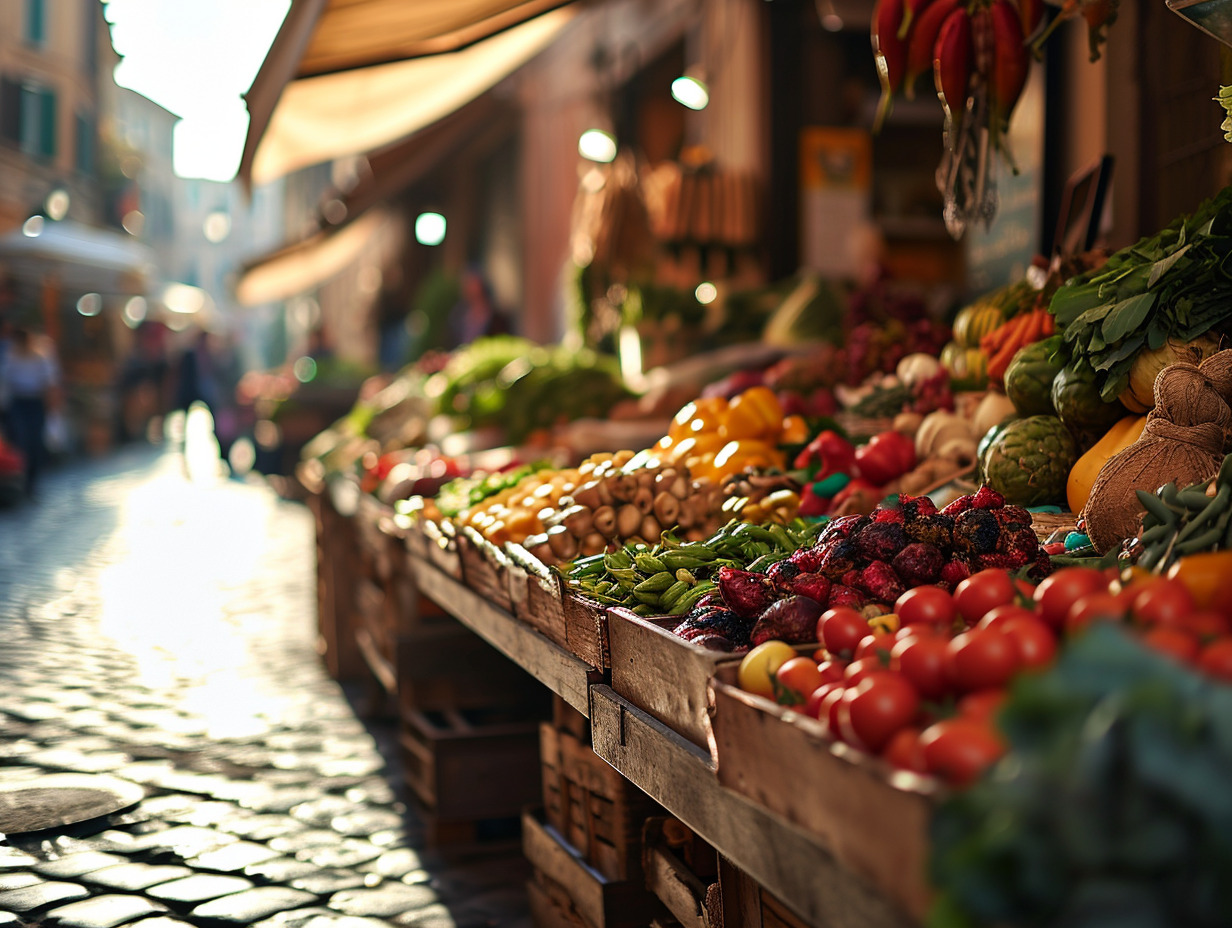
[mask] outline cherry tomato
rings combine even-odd
[[[1172,657],[1184,663],[1192,663],[1199,657],[1200,643],[1195,635],[1176,626],[1166,625],[1154,625],[1143,634],[1143,642],[1158,652]]]
[[[832,656],[824,647],[820,647],[813,652],[813,658],[819,665],[832,660]]]
[[[1182,618],[1179,627],[1194,634],[1201,640],[1205,642],[1232,634],[1232,623],[1224,614],[1208,609],[1194,612]]]
[[[874,655],[854,660],[847,666],[844,675],[844,683],[848,686],[853,686],[870,673],[882,671],[885,667],[880,658]]]
[[[959,699],[957,706],[959,716],[982,722],[990,722],[1003,705],[1007,698],[1007,691],[1002,688],[994,688],[968,693]]]
[[[894,634],[879,631],[874,633],[865,635],[859,643],[854,654],[855,659],[860,659],[866,657],[883,657],[883,662],[887,660],[895,641]]]
[[[1214,678],[1226,682],[1232,682],[1232,637],[1223,637],[1210,642],[1201,652],[1197,661],[1198,667]]]
[[[951,625],[958,613],[952,596],[945,590],[935,586],[919,586],[906,591],[896,600],[895,610],[903,627],[919,624],[942,627]]]
[[[862,638],[868,634],[868,623],[861,613],[849,607],[835,607],[824,612],[818,620],[817,631],[818,639],[831,654],[840,657],[848,657],[852,654]]]
[[[901,673],[925,699],[938,699],[947,693],[950,687],[946,672],[946,654],[949,640],[935,635],[916,635],[896,642],[891,652],[890,669]]]
[[[894,635],[896,641],[901,641],[913,637],[928,635],[935,636],[939,634],[941,630],[923,623],[917,623],[915,624],[902,626]]]
[[[818,669],[821,675],[823,683],[834,682],[839,682],[844,678],[845,664],[828,658],[818,663]]]
[[[976,628],[960,634],[948,643],[946,655],[946,674],[952,685],[959,690],[969,691],[1003,686],[1018,668],[1020,663],[1018,647],[1014,640],[999,630],[992,628]]]
[[[1201,553],[1185,556],[1172,565],[1167,574],[1167,578],[1175,578],[1184,582],[1191,593],[1199,609],[1212,609],[1226,613],[1232,610],[1232,550]]]
[[[832,738],[840,741],[839,719],[838,710],[842,703],[843,696],[848,686],[838,685],[821,699],[818,711],[818,719],[826,724]]]
[[[1013,581],[1020,598],[1024,599],[1029,602],[1033,600],[1036,586],[1027,580],[1019,578]]]
[[[886,670],[870,674],[845,693],[838,713],[840,729],[846,742],[873,752],[879,752],[893,734],[914,719],[919,707],[919,695],[901,675]]]
[[[1094,621],[1105,621],[1122,622],[1125,616],[1125,602],[1116,594],[1105,592],[1094,592],[1082,596],[1072,603],[1066,615],[1064,626],[1066,633],[1071,634],[1080,631]]]
[[[1069,567],[1056,571],[1043,580],[1036,588],[1034,595],[1035,606],[1042,619],[1055,630],[1059,631],[1063,628],[1070,608],[1077,600],[1089,594],[1107,591],[1108,583],[1101,571],[1083,567]]]
[[[1015,603],[1010,603],[997,606],[987,612],[976,626],[980,628],[993,628],[1002,626],[1011,619],[1024,617],[1033,619],[1037,618],[1034,612]]]
[[[751,649],[743,658],[737,672],[737,682],[741,689],[771,699],[775,699],[774,676],[780,666],[797,656],[794,648],[784,642],[776,640],[769,640]]]
[[[1017,590],[1008,573],[1003,569],[990,568],[973,574],[960,582],[955,589],[953,598],[959,614],[963,621],[969,625],[974,625],[989,611],[996,606],[1010,603],[1015,600]]]
[[[894,767],[919,773],[927,773],[927,768],[920,740],[922,729],[914,725],[908,725],[901,728],[890,737],[882,752],[882,757]]]
[[[817,664],[809,656],[798,656],[787,660],[774,671],[775,685],[774,689],[776,702],[790,706],[802,706],[810,694],[824,682]]]
[[[1131,605],[1131,614],[1134,620],[1148,626],[1159,625],[1179,625],[1186,616],[1197,610],[1193,596],[1183,582],[1177,579],[1163,579],[1150,584],[1133,598]]]
[[[962,717],[955,717],[940,721],[925,729],[919,739],[928,771],[957,786],[965,786],[971,784],[1004,753],[1004,745],[999,735],[989,723]]]
[[[815,689],[808,697],[802,710],[804,714],[816,719],[820,718],[822,706],[825,697],[835,690],[843,688],[841,684],[834,682],[824,683]]]
[[[1051,664],[1057,649],[1057,639],[1051,628],[1041,619],[1029,613],[1024,616],[1017,616],[1009,619],[1000,626],[1000,630],[1014,641],[1018,651],[1020,667],[1025,668],[1040,668]]]

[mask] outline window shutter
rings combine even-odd
[[[56,154],[56,96],[53,90],[44,90],[40,92],[41,99],[39,151],[40,155],[49,158],[54,158]]]
[[[26,26],[25,35],[27,42],[33,45],[42,45],[45,39],[46,30],[45,17],[45,9],[43,0],[26,0]]]
[[[22,97],[20,84],[4,76],[0,76],[0,138],[11,143],[18,144],[21,140],[21,105]]]

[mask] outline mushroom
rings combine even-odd
[[[645,515],[642,520],[640,526],[640,534],[643,540],[650,544],[654,544],[660,541],[663,529],[659,522],[654,515]]]
[[[644,515],[648,514],[652,511],[654,504],[654,495],[652,490],[648,485],[643,485],[638,488],[631,501],[639,510]]]
[[[679,500],[669,492],[661,491],[653,500],[653,512],[660,524],[665,527],[675,525],[681,508]]]
[[[610,478],[607,482],[615,501],[628,503],[632,501],[638,489],[638,482],[636,477],[630,474],[619,473]]]
[[[623,506],[617,511],[616,525],[618,538],[629,538],[636,534],[643,520],[643,515],[639,509],[630,503]]]
[[[575,538],[580,538],[590,533],[594,526],[594,514],[592,510],[580,505],[576,505],[566,509],[560,513],[559,521]]]
[[[579,553],[585,556],[589,556],[603,552],[607,546],[607,541],[602,535],[597,532],[591,532],[582,538],[579,547]]]
[[[578,547],[576,537],[570,533],[564,526],[555,526],[547,531],[548,544],[554,555],[563,561],[571,560],[576,556]]]
[[[586,506],[592,510],[600,507],[603,503],[598,488],[599,482],[592,480],[579,486],[572,495],[573,502],[576,504]]]
[[[616,533],[616,511],[612,506],[606,505],[593,510],[593,527],[595,531],[608,538],[614,537]]]

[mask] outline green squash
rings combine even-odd
[[[1007,504],[1023,506],[1058,505],[1064,507],[1066,503],[1066,487],[1068,476],[1079,455],[1074,439],[1067,427],[1056,416],[1034,416],[1009,422],[989,444],[982,459],[985,483],[1004,495]]]

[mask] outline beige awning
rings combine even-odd
[[[242,269],[235,291],[236,300],[241,306],[252,306],[289,299],[327,281],[356,260],[387,222],[393,221],[385,210],[373,210],[341,228],[323,230],[306,239],[250,261]]]
[[[296,0],[245,99],[251,119],[238,176],[245,185],[260,184],[302,167],[380,148],[437,121],[488,90],[546,47],[572,18],[576,9],[558,0],[350,0]]]

